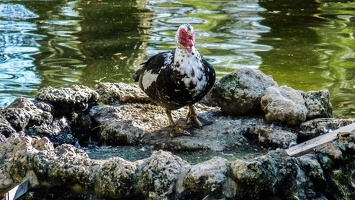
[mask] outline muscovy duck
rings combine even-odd
[[[183,24],[178,29],[175,37],[176,45],[176,49],[169,51],[159,53],[153,56],[143,63],[141,68],[137,70],[133,77],[136,82],[139,82],[140,87],[150,98],[154,102],[158,105],[164,107],[168,116],[169,122],[173,132],[173,136],[182,135],[191,135],[186,129],[191,126],[179,126],[174,123],[171,114],[171,110],[175,110],[185,106],[189,106],[188,121],[195,127],[201,129],[203,125],[213,123],[209,121],[197,116],[193,104],[201,100],[213,86],[215,81],[215,72],[212,66],[200,55],[195,46],[194,28],[189,24]]]

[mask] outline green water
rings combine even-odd
[[[174,35],[179,24],[187,22],[193,24],[197,32],[196,36],[197,48],[214,66],[219,78],[239,67],[248,67],[261,70],[275,79],[281,85],[287,85],[304,91],[326,89],[330,91],[335,116],[339,118],[349,118],[355,116],[355,83],[354,79],[355,71],[355,45],[353,32],[355,28],[355,2],[349,1],[276,0],[272,1],[220,0],[199,1],[185,0],[99,0],[42,0],[38,1],[18,0],[7,0],[0,3],[0,107],[6,106],[19,96],[33,98],[40,88],[48,86],[68,86],[74,84],[82,84],[92,87],[99,82],[132,82],[131,75],[147,58],[161,51],[174,48]]]

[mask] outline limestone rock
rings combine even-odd
[[[324,118],[317,118],[319,119],[315,119],[304,122],[300,125],[298,134],[298,138],[299,142],[302,142],[308,140],[326,133],[328,133],[343,126],[345,126],[355,122],[355,119],[344,119]]]
[[[223,193],[223,186],[227,181],[228,175],[230,171],[230,162],[225,159],[219,157],[215,157],[209,160],[192,166],[188,171],[183,181],[183,184],[185,188],[193,192],[197,192],[205,196],[209,194],[218,193]]]
[[[41,89],[36,95],[36,99],[42,101],[47,102],[54,106],[54,110],[56,114],[63,115],[70,115],[74,111],[84,111],[88,109],[88,107],[96,103],[99,99],[99,94],[95,91],[85,86],[74,85],[69,88],[62,88],[64,87],[59,88],[47,87]]]
[[[293,198],[302,199],[353,199],[355,192],[353,188],[354,170],[349,170],[355,163],[353,156],[355,149],[355,138],[353,133],[341,133],[336,141],[329,143],[336,148],[328,148],[318,149],[317,154],[310,154],[299,157],[289,157],[285,152],[280,150],[267,152],[267,154],[249,159],[238,159],[231,161],[218,157],[191,166],[188,162],[169,152],[163,151],[156,151],[148,158],[131,162],[117,157],[104,160],[91,160],[84,151],[67,144],[61,145],[55,148],[47,138],[38,138],[24,137],[8,138],[0,144],[0,194],[20,182],[25,178],[29,180],[31,188],[62,188],[79,192],[92,194],[96,197],[122,199],[188,199],[195,198],[200,199],[206,195],[209,199],[289,199]],[[24,198],[29,198],[33,194],[28,193]]]
[[[314,91],[304,92],[302,94],[305,100],[305,104],[307,108],[308,112],[307,113],[307,120],[318,118],[329,118],[333,117],[332,109],[332,105],[330,101],[330,95],[328,90],[322,90],[318,91]]]
[[[14,136],[17,132],[14,128],[12,128],[11,124],[5,119],[2,117],[0,117],[0,136],[5,137],[1,139],[0,140],[0,141],[6,137],[10,137]]]
[[[268,126],[257,126],[253,125],[249,127],[247,133],[246,131],[246,136],[256,139],[257,142],[267,147],[284,148],[284,149],[288,148],[292,145],[297,143],[297,134],[288,130],[284,130],[272,125]]]
[[[115,83],[99,83],[96,87],[96,91],[100,96],[100,102],[106,104],[114,104],[130,102],[130,103],[135,102],[150,102],[150,100],[146,94],[141,90],[137,84]]]
[[[23,131],[27,128],[35,125],[48,124],[52,123],[53,117],[51,113],[40,109],[32,102],[29,100],[21,97],[16,99],[15,100],[15,101],[10,104],[7,108],[0,109],[0,115],[10,123],[11,127],[17,131]]]
[[[264,74],[259,70],[256,70],[248,68],[241,68],[236,70],[230,74],[226,75],[219,80],[215,85],[212,90],[211,95],[212,99],[216,102],[223,112],[234,115],[243,115],[256,113],[261,112],[260,101],[261,98],[264,94],[266,88],[272,86],[277,86],[277,84],[271,77]]]
[[[72,134],[70,125],[66,118],[54,119],[54,118],[51,112],[52,110],[51,106],[43,102],[35,103],[25,98],[20,97],[14,101],[6,108],[0,110],[1,117],[0,120],[0,124],[1,134],[7,137],[12,137],[20,135],[19,133],[34,136],[44,137],[48,137],[54,144],[56,146],[63,143],[74,144],[78,141]]]
[[[144,162],[146,162],[142,170],[142,174],[139,180],[138,185],[139,190],[143,192],[144,196],[148,197],[148,199],[163,199],[167,198],[172,199],[175,194],[176,190],[176,184],[181,173],[185,170],[191,166],[184,160],[168,152],[162,151],[157,151],[149,158]]]
[[[121,158],[111,158],[95,169],[94,174],[96,182],[95,183],[95,191],[103,196],[109,196],[107,197],[117,198],[128,197],[136,195],[135,192],[135,185],[137,182],[137,174],[139,171],[139,162],[130,162],[125,160]]]
[[[296,125],[300,124],[306,120],[307,109],[304,101],[303,97],[300,92],[291,88],[286,86],[280,87],[271,87],[267,88],[265,94],[261,99],[261,107],[265,114],[265,119],[270,122],[281,122],[290,125]]]

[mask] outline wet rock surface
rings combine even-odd
[[[0,193],[2,194],[26,178],[30,181],[31,191],[26,194],[25,199],[34,199],[43,198],[50,193],[57,195],[65,195],[67,199],[120,199],[124,198],[139,199],[284,199],[350,199],[355,198],[352,169],[355,165],[355,133],[340,133],[337,140],[316,148],[316,153],[295,157],[289,157],[283,149],[354,122],[354,119],[345,119],[323,118],[332,116],[328,91],[301,92],[285,87],[278,87],[272,79],[258,71],[241,69],[230,76],[242,76],[238,83],[234,77],[228,77],[232,81],[223,89],[216,89],[227,91],[226,96],[219,99],[211,94],[213,99],[217,102],[217,107],[200,104],[194,105],[199,115],[214,122],[200,129],[191,129],[192,136],[171,137],[169,125],[164,109],[151,103],[135,84],[111,83],[100,83],[95,90],[82,86],[73,86],[69,88],[42,88],[34,102],[20,97],[6,108],[0,108]],[[114,156],[94,160],[88,154],[88,149],[99,148],[100,145],[121,146],[128,146],[147,149],[152,152],[149,157],[131,161]],[[227,105],[232,95],[237,94],[231,84],[254,82],[256,78],[259,82],[258,92],[253,91],[251,108],[260,110],[247,111],[237,114],[233,111],[228,116],[225,111],[242,105],[234,105],[230,108],[223,108],[222,104]],[[302,110],[302,118],[267,118],[268,112],[263,113],[262,105],[277,104],[280,94],[290,104],[276,113],[282,116],[292,115],[298,116],[296,109]],[[174,120],[183,125],[186,124],[187,107],[172,112]],[[202,152],[219,152],[216,157],[195,162]],[[279,91],[275,94],[266,92],[275,88]],[[224,156],[226,153],[239,156]],[[176,154],[185,155],[186,160]],[[249,111],[253,114],[246,116]],[[83,148],[79,145],[91,147]]]

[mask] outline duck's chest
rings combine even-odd
[[[202,59],[200,55],[197,51],[193,51],[193,54],[187,53],[185,53],[177,51],[174,58],[174,62],[173,73],[174,81],[179,82],[179,84],[189,90],[191,94],[193,94],[201,90],[204,90],[207,84],[207,77],[205,71],[204,65],[202,63]]]

